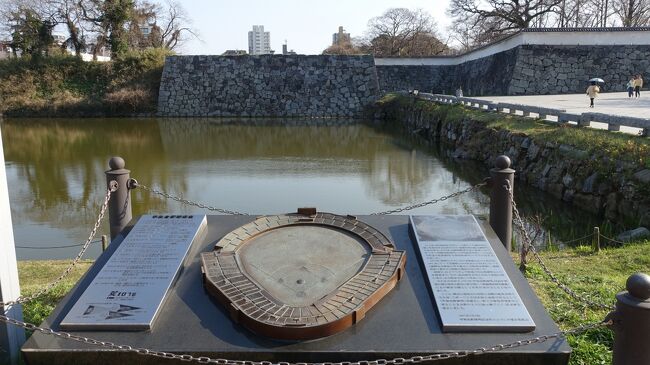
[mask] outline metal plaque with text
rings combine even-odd
[[[410,216],[411,229],[415,236],[420,256],[440,317],[443,331],[452,332],[527,332],[535,329],[535,324],[477,221],[472,215],[432,215],[430,216]]]
[[[148,215],[141,217],[76,302],[61,323],[61,328],[71,330],[145,330],[150,329],[168,291],[183,265],[186,256],[192,244],[206,227],[206,215]]]

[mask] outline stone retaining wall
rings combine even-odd
[[[534,186],[578,207],[596,214],[601,214],[610,219],[622,221],[627,220],[641,226],[650,227],[650,169],[637,161],[615,161],[608,157],[606,150],[592,155],[569,145],[552,142],[541,142],[525,135],[504,130],[486,129],[483,123],[466,117],[455,120],[442,119],[443,113],[437,114],[430,109],[421,107],[417,104],[396,101],[376,107],[373,118],[384,120],[396,121],[405,125],[407,129],[430,141],[442,141],[452,145],[454,157],[482,161],[488,166],[494,166],[494,160],[501,154],[508,155],[512,160],[518,181]]]
[[[364,107],[373,101],[379,93],[373,56],[342,56],[264,55],[260,56],[175,56],[167,57],[162,77],[158,105],[158,114],[162,116],[305,116],[332,117],[337,116],[354,117],[360,115]]]
[[[578,46],[521,45],[515,48],[455,65],[377,65],[377,71],[381,91],[393,91],[414,89],[439,94],[454,94],[458,87],[463,88],[464,96],[561,94],[585,92],[590,78],[599,77],[606,81],[602,91],[624,91],[628,80],[634,74],[645,75],[646,83],[650,82],[650,45],[608,46],[595,45]]]
[[[376,65],[377,71],[379,87],[382,92],[412,90],[419,90],[425,92],[432,92],[442,94],[453,94],[454,90],[451,86],[449,74],[455,72],[456,66],[422,66],[402,65],[382,66]]]
[[[604,91],[625,91],[626,84],[633,74],[642,74],[646,80],[650,80],[650,46],[639,45],[629,46],[557,46],[525,45],[519,47],[514,70],[510,82],[507,95],[521,95],[583,93],[588,85],[587,80],[596,77],[605,79]]]

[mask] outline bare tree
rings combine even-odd
[[[194,37],[199,38],[197,32],[191,28],[191,22],[189,18],[180,3],[172,0],[168,0],[164,7],[157,3],[151,3],[147,1],[141,1],[136,7],[130,28],[130,32],[133,37],[135,48],[146,48],[148,47],[161,48],[172,50],[180,46],[190,37]],[[151,31],[144,35],[140,30],[140,26],[145,26]]]
[[[65,24],[68,34],[68,39],[61,46],[65,48],[69,43],[73,48],[78,57],[86,47],[84,35],[84,29],[82,25],[82,12],[78,0],[47,0],[43,3],[48,3],[56,12],[59,23]]]
[[[615,15],[622,26],[627,27],[645,26],[650,25],[650,0],[613,0],[611,5]]]
[[[472,20],[473,22],[472,26],[480,26],[488,31],[497,34],[503,34],[535,26],[545,25],[550,19],[548,19],[556,10],[557,6],[563,2],[563,0],[451,0],[450,4],[449,13],[455,21],[462,21],[469,16],[473,16]]]
[[[439,40],[436,34],[436,24],[432,17],[420,9],[414,11],[404,8],[391,8],[381,16],[371,19],[368,24],[368,29],[363,48],[376,56],[382,57],[399,56],[420,56],[440,54],[448,50],[447,46]]]

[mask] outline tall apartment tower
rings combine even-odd
[[[339,25],[338,32],[333,34],[332,39],[332,45],[340,45],[338,46],[351,42],[350,33],[345,32],[343,27]]]
[[[248,36],[249,54],[252,55],[271,54],[270,41],[270,32],[264,32],[264,25],[253,25],[253,30],[248,32]]]

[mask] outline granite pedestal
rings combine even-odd
[[[189,253],[188,262],[166,299],[151,330],[129,332],[107,331],[77,331],[72,333],[87,337],[156,350],[230,359],[259,361],[328,362],[387,359],[450,351],[469,350],[517,341],[558,332],[557,328],[487,223],[481,220],[482,228],[536,325],[536,330],[526,333],[443,333],[414,245],[409,235],[409,216],[362,216],[358,218],[383,232],[395,243],[397,250],[405,250],[407,254],[406,274],[393,291],[367,313],[363,321],[336,335],[316,340],[297,342],[272,340],[255,335],[232,321],[222,306],[211,299],[202,286],[199,256],[201,252],[211,251],[215,242],[232,230],[253,220],[255,216],[208,216],[208,231],[203,240],[194,244]],[[180,362],[112,350],[46,335],[36,332],[21,349],[28,364],[171,364]],[[508,364],[542,365],[567,364],[571,350],[564,339],[553,339],[543,343],[534,344],[482,355],[442,361],[445,364]],[[53,313],[43,324],[58,330],[61,320],[120,243],[123,237],[118,237],[67,297],[62,300]]]

